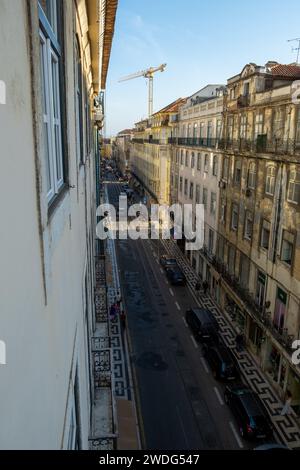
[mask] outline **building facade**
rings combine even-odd
[[[135,130],[132,142],[132,147],[131,172],[141,183],[145,189],[147,202],[156,202],[169,205],[171,201],[171,169],[172,149],[171,138],[176,137],[179,106],[185,102],[185,99],[180,98],[151,116],[149,119],[141,121],[135,125]]]
[[[219,85],[208,85],[190,97],[185,104],[180,107],[179,118],[179,137],[171,139],[174,145],[179,169],[178,174],[178,190],[177,199],[180,204],[193,204],[193,217],[195,217],[195,204],[204,204],[204,246],[202,250],[187,252],[193,266],[199,275],[201,280],[206,279],[212,287],[218,297],[217,279],[219,275],[215,276],[210,260],[215,255],[216,245],[216,233],[218,224],[219,192],[219,184],[222,161],[222,152],[219,148],[219,144],[222,134],[225,86]]]
[[[6,100],[0,107],[0,122],[1,148],[4,155],[1,172],[1,189],[7,197],[1,199],[1,302],[0,331],[6,346],[6,365],[0,365],[0,447],[4,449],[89,449],[93,416],[94,388],[90,353],[92,337],[95,329],[94,304],[95,225],[96,221],[95,170],[99,158],[98,135],[103,122],[102,91],[105,87],[117,1],[5,0],[1,4],[0,27],[1,80],[6,84]]]
[[[282,397],[288,389],[292,394],[294,410],[300,412],[300,372],[298,367],[292,363],[292,340],[300,338],[300,247],[299,243],[300,203],[300,106],[295,97],[293,82],[300,78],[300,66],[282,65],[270,61],[263,67],[248,63],[240,74],[228,80],[224,119],[223,139],[221,145],[223,159],[220,185],[219,222],[217,232],[217,250],[214,259],[215,270],[220,274],[219,285],[221,292],[220,303],[237,327],[244,332],[249,348]]]
[[[117,134],[114,142],[113,151],[113,156],[121,173],[124,174],[130,169],[130,157],[131,143],[134,131],[133,129],[125,129]]]

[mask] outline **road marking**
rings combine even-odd
[[[163,275],[164,272],[162,268],[160,268],[160,271]]]
[[[204,358],[202,357],[200,358],[203,366],[207,374],[208,372],[209,374],[209,370],[206,362]]]
[[[155,260],[158,265],[159,265],[159,262],[157,258]]]
[[[221,406],[225,405],[224,404],[224,402],[220,393],[217,387],[214,387],[214,390],[219,401]]]
[[[183,422],[182,418],[180,414],[179,408],[180,407],[176,406],[176,410],[179,420],[182,430],[185,441],[185,442],[188,448],[188,441],[187,436],[185,431]]]
[[[178,302],[175,302],[175,304],[178,310],[180,311],[181,309],[180,304],[179,306]]]
[[[169,280],[165,279],[165,282],[168,286],[168,281]]]
[[[243,448],[244,447],[238,434],[235,428],[233,423],[231,422],[229,422],[229,424],[233,433],[238,444],[240,448]]]
[[[192,341],[196,349],[198,349],[198,344],[197,344],[195,339],[193,335],[190,335]]]
[[[185,318],[183,316],[182,319],[186,327],[188,327],[188,325]]]
[[[174,293],[172,289],[170,287],[169,290],[170,294],[174,297]]]

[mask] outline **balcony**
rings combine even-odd
[[[183,146],[199,147],[212,148],[216,148],[218,145],[219,139],[215,138],[207,138],[191,137],[187,137],[183,138],[181,137],[177,138],[173,137],[168,139],[168,143]]]
[[[285,140],[281,139],[268,139],[267,134],[261,134],[255,139],[239,139],[235,140],[229,139],[221,139],[218,144],[219,149],[226,150],[234,152],[243,152],[255,154],[264,153],[271,153],[285,155],[291,155],[300,154],[300,142],[290,139]]]
[[[237,107],[239,108],[248,107],[250,104],[250,96],[248,95],[240,95],[237,99]]]
[[[266,307],[258,304],[253,293],[248,289],[240,284],[239,278],[229,273],[227,265],[214,256],[204,247],[201,252],[213,266],[222,277],[224,280],[238,296],[243,302],[247,308],[258,321],[261,327],[266,329],[281,346],[290,354],[292,353],[292,344],[294,340],[294,336],[289,334],[287,328],[278,328],[272,321],[270,313],[266,311]]]

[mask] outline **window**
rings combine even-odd
[[[271,224],[267,220],[263,220],[262,222],[261,233],[261,244],[260,242],[261,247],[267,250],[269,249],[270,238],[270,234]]]
[[[281,251],[281,261],[282,261],[288,265],[291,266],[292,264],[294,248],[294,234],[291,233],[285,230],[283,230],[282,242]]]
[[[205,154],[204,161],[204,172],[208,173],[209,167],[209,155],[207,154]]]
[[[77,159],[78,163],[83,163],[84,158],[83,157],[83,130],[82,119],[83,115],[82,104],[82,74],[81,61],[80,56],[79,47],[76,40],[76,47],[75,45],[76,53],[75,52],[76,60],[75,84],[76,97],[76,143]]]
[[[288,191],[288,195],[287,197],[290,202],[293,202],[299,204],[300,202],[300,170],[295,168],[291,170],[290,170],[289,174]]]
[[[188,127],[188,133],[187,137],[191,137],[191,125],[189,122]]]
[[[228,271],[230,275],[235,275],[235,261],[236,251],[234,247],[233,246],[229,246],[228,251]]]
[[[183,184],[183,179],[184,178],[180,177],[179,190],[182,194]]]
[[[242,161],[239,159],[237,159],[235,163],[235,172],[234,179],[235,185],[239,186],[241,184],[242,168]]]
[[[60,44],[58,40],[57,2],[43,1],[40,5],[39,11],[40,27],[40,65],[42,89],[43,121],[43,136],[46,165],[47,199],[49,205],[63,186],[64,182],[64,168],[62,142],[62,117],[60,105],[60,96],[61,76],[60,65],[62,61]]]
[[[213,127],[212,121],[209,121],[207,125],[207,138],[208,144],[209,146],[212,137]]]
[[[205,124],[206,123],[202,122],[200,124],[200,138],[202,138],[203,140],[205,133]]]
[[[216,214],[216,208],[217,202],[216,193],[212,192],[211,193],[211,197],[210,212],[212,216],[215,216]]]
[[[263,134],[263,125],[264,117],[262,112],[260,112],[256,114],[255,119],[255,139],[257,139],[257,136]]]
[[[213,171],[212,169],[213,176],[218,176],[218,157],[219,156],[215,155],[213,157]]]
[[[185,151],[181,150],[180,160],[180,164],[183,165],[184,159],[184,157],[183,152]]]
[[[179,162],[179,150],[177,150],[176,153],[176,164],[180,163]]]
[[[227,138],[230,143],[233,139],[234,125],[234,120],[233,116],[229,116],[228,118],[227,125]]]
[[[287,293],[282,290],[281,288],[277,287],[277,291],[275,307],[274,317],[273,321],[274,325],[277,329],[281,331],[284,327],[284,323],[286,310],[287,302]]]
[[[204,210],[207,210],[208,193],[208,192],[207,188],[203,188],[203,191],[202,202],[204,206]]]
[[[198,126],[198,124],[196,123],[194,123],[193,130],[193,137],[194,139],[197,138]]]
[[[228,157],[224,157],[222,171],[222,178],[226,181],[228,180],[229,168],[229,159]]]
[[[250,263],[249,258],[244,255],[241,252],[240,259],[240,283],[242,287],[247,288],[248,288],[249,284],[249,283]]]
[[[184,195],[187,195],[188,187],[188,181],[186,178],[184,181]]]
[[[242,115],[240,119],[240,138],[242,139],[246,139],[247,135],[247,115]]]
[[[256,296],[256,301],[257,305],[261,308],[264,308],[265,303],[266,289],[266,275],[260,271],[258,271],[257,277]]]
[[[299,106],[297,113],[296,126],[295,139],[297,147],[299,146],[300,142],[300,108]]]
[[[253,225],[253,216],[251,212],[250,211],[246,211],[245,214],[245,219],[244,234],[244,238],[248,239],[246,240],[250,240],[252,239]]]
[[[222,136],[222,120],[217,120],[216,132],[216,136],[218,140],[220,140]]]
[[[220,211],[220,220],[223,225],[226,223],[226,217],[227,205],[225,200],[223,200],[221,204]]]
[[[200,204],[200,185],[196,185],[196,204]]]
[[[190,199],[193,199],[194,193],[194,184],[192,181],[190,184],[190,190],[189,195]]]
[[[250,162],[248,172],[248,179],[247,184],[248,188],[253,189],[255,189],[256,185],[256,163],[254,162]]]
[[[209,229],[208,236],[208,249],[209,253],[213,253],[214,247],[214,233],[212,229]]]
[[[224,261],[224,238],[222,237],[218,237],[217,246],[217,255],[219,260],[223,263]]]
[[[277,168],[273,165],[268,165],[266,169],[266,176],[265,193],[269,195],[273,196],[275,191],[276,169]]]
[[[201,155],[202,154],[198,153],[197,158],[197,170],[200,171],[201,171]]]
[[[273,137],[276,139],[280,139],[282,138],[284,133],[285,117],[285,109],[284,107],[280,107],[275,110],[273,117]]]
[[[239,213],[238,205],[234,203],[233,202],[232,207],[231,222],[231,226],[232,230],[237,231],[238,227],[238,223]]]
[[[188,167],[189,154],[187,150],[186,152],[185,161],[185,166]]]
[[[249,94],[250,84],[249,82],[245,82],[244,84],[243,91],[243,96],[248,96]]]
[[[193,152],[191,155],[191,168],[193,169],[195,165],[195,156]]]

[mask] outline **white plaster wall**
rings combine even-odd
[[[89,428],[88,417],[89,404],[84,335],[83,301],[84,277],[86,262],[86,241],[84,183],[84,168],[80,174],[78,188],[68,191],[49,221],[47,217],[46,205],[42,200],[42,216],[43,224],[42,245],[45,251],[45,261],[41,256],[41,242],[39,234],[35,172],[31,93],[31,83],[26,3],[18,0],[5,0],[0,3],[0,79],[5,81],[7,88],[7,105],[0,105],[0,152],[1,162],[0,185],[1,189],[0,208],[1,212],[0,275],[0,339],[5,341],[7,349],[7,365],[0,367],[0,448],[5,449],[56,449],[66,445],[69,429],[69,406],[77,361],[79,374],[81,419],[84,446],[86,448]],[[75,128],[74,118],[72,53],[73,49],[72,3],[66,2],[66,14],[68,25],[66,32],[67,58],[67,92],[69,139],[69,159],[71,184],[76,175]],[[41,151],[39,154],[38,168],[43,189],[44,169]],[[46,273],[47,306],[45,302],[42,270],[44,266]],[[91,308],[91,294],[89,304]]]

